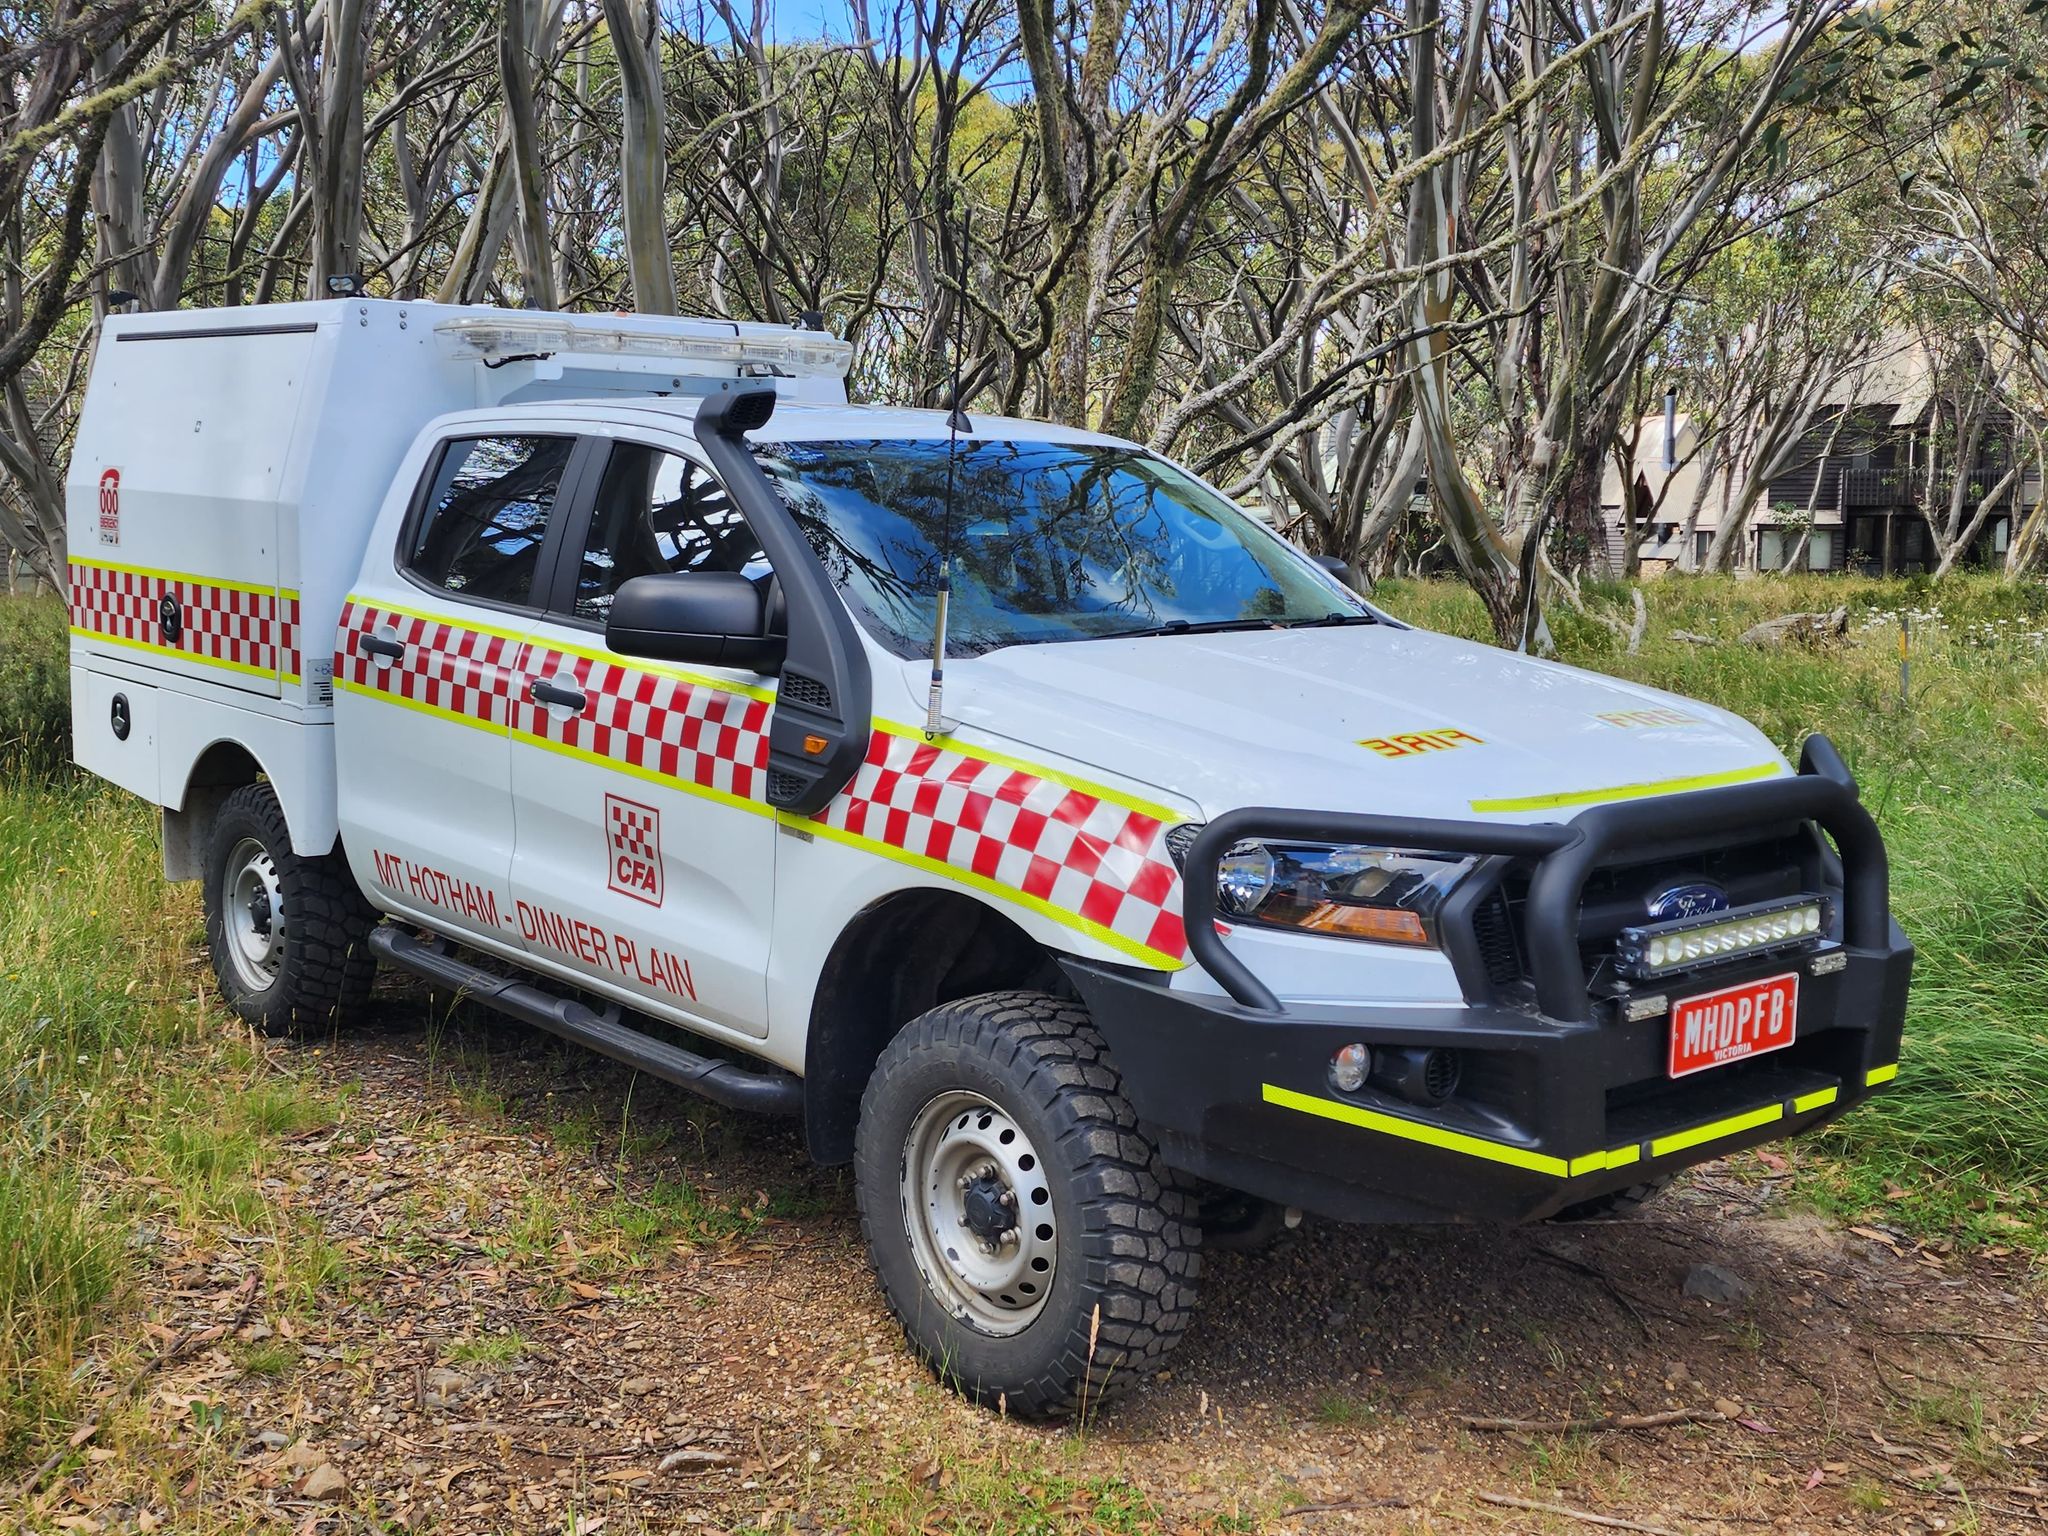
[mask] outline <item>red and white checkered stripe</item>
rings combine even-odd
[[[1027,771],[877,729],[854,780],[815,820],[855,839],[922,857],[1021,892],[1157,958],[1177,964],[1187,959],[1178,874],[1164,842],[1167,821]],[[687,785],[761,803],[768,758],[769,700],[537,644],[522,643],[408,615],[385,613],[351,598],[344,610],[334,676],[359,690],[390,693],[482,723],[510,723],[512,731],[620,763]],[[525,696],[525,679],[573,679],[588,701],[581,713],[563,719]],[[380,667],[354,648],[354,634],[382,628],[386,619],[407,647],[406,659]],[[614,838],[636,829],[613,826]]]
[[[1175,962],[1186,956],[1178,874],[1163,839],[1168,825],[1159,819],[1049,779],[922,741],[877,730],[854,781],[818,817],[830,827],[982,876],[1033,897]]]
[[[517,679],[514,672],[524,643],[445,622],[382,609],[351,599],[342,612],[334,661],[335,680],[361,691],[383,693],[484,724],[502,726],[509,722]],[[362,635],[387,632],[406,647],[403,658],[385,661],[362,649],[357,642]]]
[[[279,672],[293,680],[301,672],[297,628],[298,596],[219,585],[179,573],[159,574],[104,564],[71,562],[68,572],[70,624],[81,631],[152,648],[201,663],[213,662],[261,673]],[[175,642],[165,641],[160,622],[160,607],[166,594],[180,605],[181,630]]]
[[[514,730],[737,798],[765,801],[760,792],[768,761],[769,701],[591,657],[574,655],[537,644],[529,651],[523,670],[527,676],[548,680],[571,674],[588,701],[582,714],[563,718],[523,696],[515,702]]]

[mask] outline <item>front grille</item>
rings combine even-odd
[[[1578,926],[1581,959],[1594,992],[1606,993],[1613,979],[1612,961],[1620,929],[1648,922],[1648,897],[1671,886],[1706,881],[1724,890],[1733,908],[1826,888],[1816,833],[1793,824],[1737,844],[1630,850],[1594,870],[1582,890]],[[1497,887],[1473,904],[1470,920],[1477,958],[1485,979],[1497,993],[1509,991],[1532,979],[1523,934],[1533,866],[1518,864],[1507,867]]]
[[[1483,969],[1488,980],[1497,988],[1511,987],[1521,980],[1524,974],[1520,946],[1506,897],[1497,889],[1488,895],[1478,906],[1473,915],[1474,932]]]
[[[782,771],[770,769],[767,778],[767,798],[771,804],[785,804],[795,799],[802,793],[806,781],[799,776]]]

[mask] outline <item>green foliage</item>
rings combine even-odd
[[[67,633],[63,605],[54,597],[0,598],[0,770],[44,774],[56,771],[70,759],[70,718]]]

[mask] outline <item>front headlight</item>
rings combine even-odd
[[[1446,896],[1478,860],[1471,856],[1365,846],[1240,842],[1217,865],[1217,905],[1222,912],[1238,920],[1329,935],[1428,947],[1437,943],[1436,916]]]

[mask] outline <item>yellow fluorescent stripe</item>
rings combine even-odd
[[[1661,1156],[1772,1123],[1783,1118],[1784,1110],[1782,1104],[1773,1104],[1756,1110],[1654,1140],[1651,1147],[1652,1156]]]
[[[333,679],[333,686],[339,691],[345,691],[407,709],[433,718],[479,730],[495,736],[509,735],[508,727],[381,690],[356,684],[338,676]]]
[[[1513,798],[1470,800],[1470,808],[1476,813],[1504,813],[1541,810],[1640,798],[1725,786],[1779,775],[1783,770],[1780,764],[1768,762],[1716,773],[1577,791],[1570,791]]]
[[[278,675],[275,669],[266,669],[145,641],[107,634],[73,625],[69,627],[71,635],[89,641],[124,647],[150,654],[222,669],[253,677],[273,679]]]
[[[1155,969],[1181,969],[1186,962],[1017,888],[1011,887],[972,871],[816,821],[781,813],[778,818],[782,824],[810,835],[865,851],[980,890],[997,898],[1026,907],[1055,922],[1085,934]]]
[[[713,690],[737,694],[765,702],[774,702],[774,690],[702,673],[656,661],[585,647],[555,635],[508,629],[478,621],[465,612],[436,613],[353,593],[343,601],[385,613],[441,624],[522,644],[531,644],[587,660],[653,673]],[[536,615],[536,625],[547,622],[544,617]]]
[[[1569,1175],[1569,1165],[1562,1159],[1291,1090],[1265,1083],[1262,1087],[1263,1098],[1270,1103],[1439,1148],[1559,1177]]]
[[[68,560],[71,565],[137,575],[172,582],[265,595],[298,597],[297,592],[270,584],[258,584],[229,580],[196,573],[173,571],[122,564],[109,561],[73,556]]]
[[[1866,1073],[1866,1086],[1874,1086],[1894,1080],[1899,1072],[1897,1062],[1871,1069]]]
[[[1584,1173],[1627,1166],[1639,1160],[1641,1153],[1640,1146],[1631,1145],[1607,1151],[1590,1154],[1570,1160],[1569,1171],[1573,1177]]]
[[[1793,1102],[1794,1113],[1803,1113],[1832,1104],[1838,1099],[1838,1088],[1831,1087],[1797,1097]]]
[[[930,739],[932,746],[1028,774],[1090,795],[1106,802],[1146,815],[1169,825],[1191,819],[1189,813],[1145,800],[1122,791],[950,736],[944,735]],[[926,739],[921,728],[877,718],[872,722],[875,730],[885,734],[920,742]]]
[[[713,787],[699,785],[642,766],[620,761],[563,743],[543,739],[425,703],[337,678],[335,688],[403,707],[434,718],[474,728],[496,736],[510,736],[516,743],[544,749],[564,756],[757,815],[772,815],[772,809],[763,803],[740,797]]]

